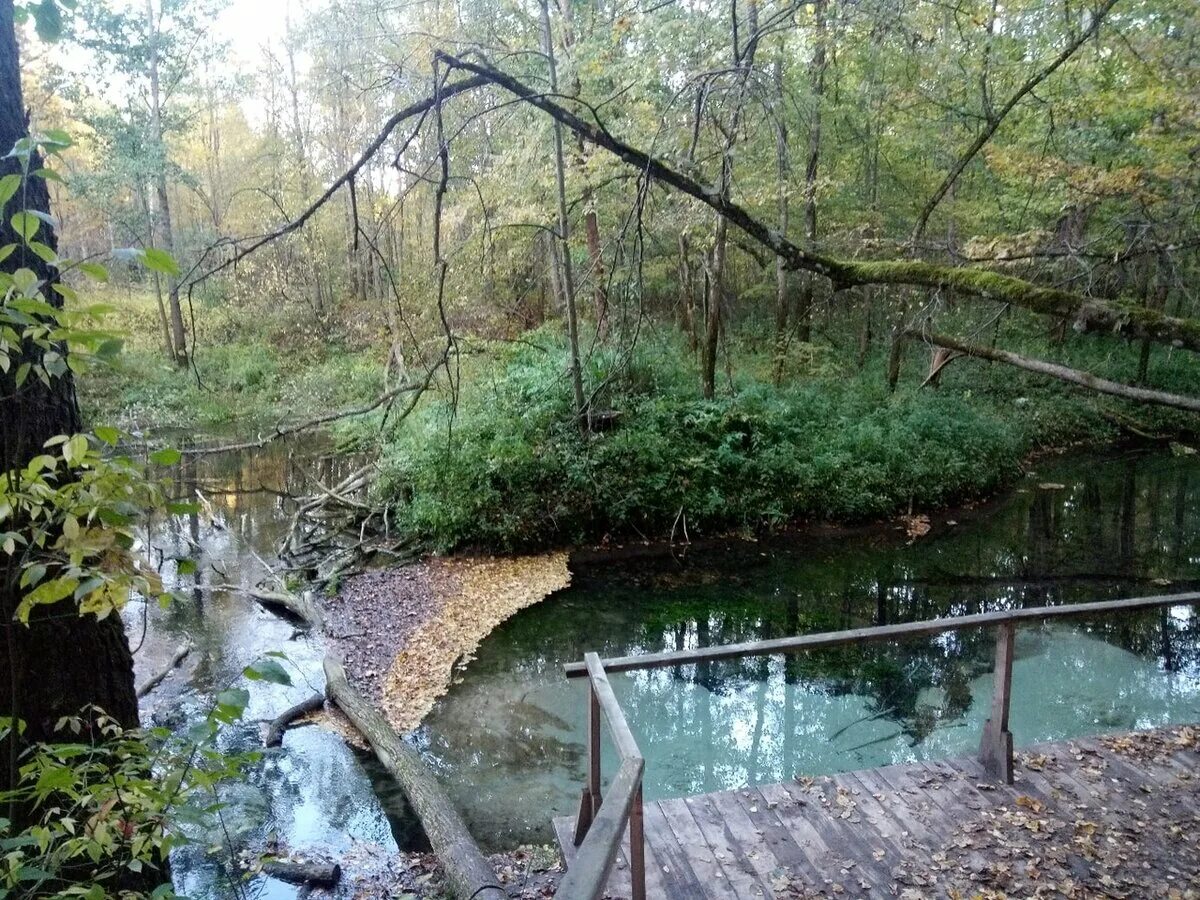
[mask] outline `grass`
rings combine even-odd
[[[149,294],[132,293],[97,298],[116,307],[108,326],[129,336],[115,368],[90,372],[80,383],[81,403],[89,421],[116,423],[128,429],[163,428],[194,428],[250,431],[283,419],[296,420],[358,403],[379,393],[381,364],[377,351],[349,334],[330,329],[296,327],[296,310],[284,314],[267,308],[245,311],[225,305],[197,304],[194,366],[182,371],[166,358],[162,345],[155,301]]]

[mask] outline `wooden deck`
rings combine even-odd
[[[990,781],[976,758],[902,765],[644,804],[647,897],[691,900],[826,897],[1131,897],[1200,898],[1200,728],[1182,727],[1023,748],[1017,755],[1013,786]],[[609,880],[607,897],[630,897],[628,836]],[[568,869],[574,855],[572,818],[553,822]]]

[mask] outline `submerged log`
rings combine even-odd
[[[189,654],[192,648],[190,644],[184,644],[178,648],[166,667],[150,677],[136,689],[136,695],[139,699],[144,697],[156,687],[173,671],[178,667]]]
[[[376,709],[349,684],[343,665],[332,656],[326,656],[324,664],[327,681],[327,694],[341,709],[367,739],[377,757],[403,790],[419,820],[444,871],[453,894],[463,900],[503,900],[508,896],[498,882],[495,872],[471,837],[458,813],[418,752],[403,740]]]
[[[270,723],[264,741],[266,747],[280,746],[285,731],[300,717],[324,708],[325,697],[322,693],[317,693],[284,711]]]
[[[337,884],[341,876],[341,870],[339,864],[290,862],[278,860],[263,862],[262,870],[264,874],[291,883],[314,887],[331,888]]]

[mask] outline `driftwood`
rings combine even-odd
[[[337,884],[341,876],[341,870],[339,864],[290,862],[278,860],[263,862],[262,869],[264,874],[290,883],[323,888],[331,888]]]
[[[286,731],[298,718],[323,708],[325,700],[324,694],[317,693],[284,711],[270,723],[264,741],[266,747],[279,746],[282,742],[283,736]]]
[[[310,627],[319,624],[319,612],[306,595],[287,592],[278,592],[257,588],[234,588],[248,596],[270,611],[276,613],[282,612]]]
[[[192,648],[190,644],[185,644],[178,648],[166,667],[150,677],[141,685],[137,687],[135,695],[139,698],[143,698],[162,682],[168,675],[178,667],[189,654]]]
[[[945,348],[964,355],[1002,363],[1087,388],[1102,393],[1137,402],[1160,405],[1192,412],[1200,412],[1200,398],[1174,394],[1157,390],[1119,383],[1059,364],[1024,356],[1008,351],[968,344],[947,336],[913,330],[905,333],[909,339]]]
[[[498,882],[494,871],[475,843],[444,791],[418,753],[401,738],[377,710],[350,685],[342,664],[332,656],[326,656],[324,664],[328,697],[337,704],[368,741],[377,757],[403,790],[419,820],[444,871],[452,893],[462,900],[504,900],[507,895]]]

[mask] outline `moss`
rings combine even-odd
[[[1068,291],[1037,285],[1019,278],[988,270],[975,268],[939,266],[924,261],[849,261],[837,263],[832,277],[839,288],[876,284],[899,284],[953,290],[994,301],[1012,304],[1039,314],[1072,319],[1081,331],[1122,333],[1129,337],[1142,338],[1200,351],[1200,321],[1169,317],[1160,312],[1130,301],[1107,301],[1089,298]]]

